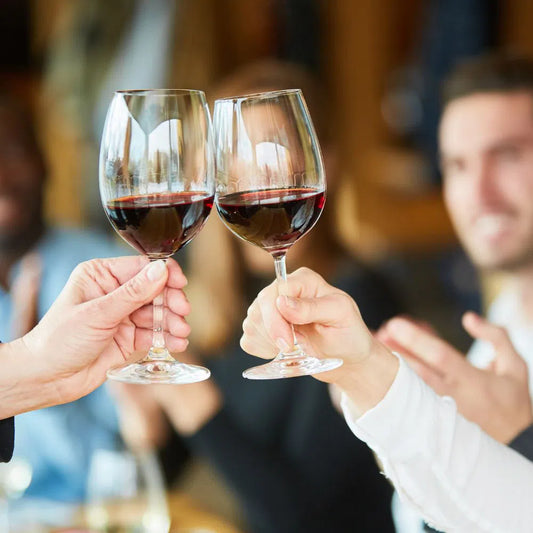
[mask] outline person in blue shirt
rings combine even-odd
[[[30,117],[21,106],[7,95],[0,95],[0,340],[7,342],[28,332],[47,311],[62,289],[78,263],[97,257],[101,258],[124,255],[124,249],[103,236],[86,231],[50,228],[46,225],[43,212],[44,187],[46,180],[46,168]],[[81,501],[84,497],[90,457],[96,448],[115,448],[120,442],[117,415],[107,388],[103,386],[88,396],[72,403],[26,413],[17,418],[14,455],[27,460],[32,467],[32,481],[25,495],[35,497],[44,497],[65,501]]]

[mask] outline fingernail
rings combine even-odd
[[[150,281],[156,281],[162,277],[166,270],[166,265],[164,260],[158,260],[149,264],[147,271],[147,276]]]
[[[281,352],[285,352],[289,350],[289,346],[287,342],[282,338],[278,338],[275,342],[277,347]]]

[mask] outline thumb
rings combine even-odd
[[[124,284],[108,294],[94,301],[98,308],[104,310],[106,321],[119,322],[136,310],[146,304],[150,302],[163,290],[168,276],[168,272],[166,264],[164,260],[158,260],[147,265],[138,273]]]
[[[491,365],[493,371],[497,374],[512,374],[518,376],[527,375],[527,367],[525,362],[516,351],[505,328],[495,325],[473,312],[468,312],[463,315],[463,325],[468,333],[474,338],[490,342],[494,348],[495,353],[495,357]]]
[[[276,302],[278,309],[284,318],[291,323],[297,325],[302,325],[315,323],[326,326],[341,327],[345,326],[350,317],[358,313],[356,305],[350,297],[343,293],[337,293],[315,298],[297,298],[286,296],[279,296]]]

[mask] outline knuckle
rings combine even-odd
[[[80,278],[92,274],[94,264],[94,260],[92,261],[85,261],[77,265],[72,272],[71,278]]]
[[[495,326],[494,329],[494,334],[496,338],[497,339],[501,342],[510,341],[509,337],[508,332],[506,328],[501,326]]]
[[[269,289],[269,287],[265,287],[267,288],[264,288],[259,292],[257,296],[257,300],[260,304],[265,302],[268,300],[270,292]],[[250,308],[251,308],[254,306],[252,305]]]
[[[124,294],[126,298],[130,299],[132,301],[139,301],[139,292],[142,286],[141,282],[138,278],[134,277],[126,283],[123,287]]]
[[[249,340],[246,335],[243,335],[240,339],[239,343],[242,350],[248,353],[250,353],[252,352],[251,347]]]
[[[251,321],[247,318],[243,321],[242,325],[242,329],[245,335],[251,335],[254,331],[255,329]]]
[[[339,306],[341,306],[344,308],[348,308],[352,309],[357,307],[356,306],[354,301],[346,292],[342,292],[338,294]]]
[[[258,308],[257,304],[254,303],[248,308],[247,313],[247,318],[251,320],[254,320],[260,317],[260,311]]]
[[[317,275],[309,268],[304,266],[299,268],[292,273],[292,274],[288,276],[291,277],[295,279],[304,279],[302,280],[308,279]]]

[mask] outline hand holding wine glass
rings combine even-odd
[[[152,260],[168,258],[185,245],[200,231],[212,207],[214,191],[214,151],[212,141],[210,117],[203,92],[191,90],[161,90],[116,91],[107,115],[100,153],[100,189],[103,206],[109,220],[118,233],[134,248]],[[146,358],[138,363],[109,371],[108,377],[131,383],[190,383],[207,379],[210,375],[208,370],[199,366],[182,364],[174,360],[165,345],[163,334],[164,301],[162,293],[153,301],[154,317],[153,344]]]
[[[218,212],[227,227],[239,237],[269,252],[274,258],[279,294],[285,294],[286,275],[285,256],[290,247],[311,229],[318,219],[324,206],[326,186],[323,162],[317,139],[301,90],[295,89],[263,93],[241,97],[220,99],[215,102],[214,125],[217,142],[217,170],[216,203]],[[293,345],[282,351],[271,363],[246,370],[243,376],[252,379],[271,379],[313,374],[336,368],[343,363],[340,359],[319,359],[308,355],[302,350],[293,334]]]

